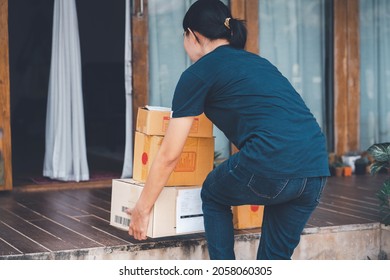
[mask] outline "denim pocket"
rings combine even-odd
[[[276,179],[253,176],[252,177],[248,184],[249,189],[253,192],[256,196],[268,199],[273,199],[277,198],[279,194],[283,191],[289,182],[289,179]]]
[[[321,184],[316,200],[317,203],[321,202],[320,201],[320,199],[322,195],[323,191],[327,181],[327,178],[325,177],[321,177]]]

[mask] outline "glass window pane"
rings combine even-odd
[[[150,91],[149,95],[150,105],[163,106],[170,107],[175,86],[181,74],[189,64],[183,45],[183,34],[182,21],[185,13],[190,1],[160,0],[151,0],[148,2],[149,14],[149,65]]]
[[[362,150],[366,150],[370,145],[380,142],[390,142],[390,1],[386,0],[360,0],[360,52],[361,66],[360,64],[361,86],[360,121],[360,146]]]
[[[260,55],[270,60],[292,84],[301,95],[321,126],[324,127],[325,123],[325,8],[325,0],[259,0],[260,50]]]

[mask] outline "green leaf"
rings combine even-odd
[[[373,157],[375,161],[371,166],[371,174],[377,174],[380,170],[385,168],[390,169],[390,143],[379,143],[373,145],[368,148],[367,152]],[[379,202],[380,211],[382,215],[382,222],[386,225],[390,225],[390,179],[386,179],[383,184],[377,195]]]
[[[390,179],[387,179],[383,184],[381,189],[377,194],[378,199],[379,197],[380,203],[380,210],[383,216],[382,221],[385,225],[389,225],[390,223]]]
[[[367,149],[368,153],[370,153],[375,160],[379,162],[390,162],[390,143],[377,143],[379,144],[374,144]]]
[[[373,174],[377,174],[380,170],[385,169],[389,167],[389,163],[385,162],[374,162],[370,167],[370,173]]]

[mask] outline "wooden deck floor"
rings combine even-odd
[[[119,230],[109,225],[110,214],[111,186],[107,185],[95,187],[90,185],[69,188],[63,187],[57,187],[51,190],[50,186],[31,188],[17,188],[10,192],[0,192],[0,259],[28,259],[30,254],[67,251],[74,250],[136,244],[144,246],[156,246],[160,241],[179,240],[198,238],[203,238],[203,234],[190,235],[152,239],[141,242],[135,240],[124,231]],[[371,223],[380,221],[380,216],[378,208],[378,200],[375,195],[384,179],[382,175],[375,176],[365,175],[363,176],[341,177],[330,177],[320,204],[308,222],[307,227],[320,227],[342,225]],[[236,234],[245,233],[245,230],[239,230]]]

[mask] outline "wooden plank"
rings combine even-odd
[[[11,228],[27,236],[32,240],[43,247],[47,249],[52,251],[63,250],[69,248],[69,244],[63,240],[59,237],[49,233],[49,232],[37,226],[34,226],[32,223],[28,222],[21,218],[3,209],[0,209],[0,220]],[[7,238],[1,237],[6,241],[8,242]],[[16,247],[16,244],[9,243]]]
[[[347,24],[348,28],[347,39],[348,65],[348,81],[347,79],[348,88],[348,151],[355,151],[360,149],[359,141],[360,137],[360,65],[360,61],[359,20],[359,0],[347,0],[348,11]],[[369,147],[361,147],[365,149]]]
[[[39,207],[40,211],[36,212],[44,216],[49,213],[54,211],[54,212],[63,214],[70,217],[84,215],[89,214],[89,212],[85,211],[69,206],[69,204],[62,203],[61,200],[56,199],[55,193],[49,192],[51,193],[38,193],[20,194],[15,197],[15,201],[22,206],[31,210],[34,207]],[[16,211],[13,208],[12,211]]]
[[[340,197],[344,196],[353,199],[357,199],[361,201],[365,201],[368,204],[370,199],[372,203],[373,202],[377,200],[375,193],[376,193],[375,188],[372,189],[372,191],[368,191],[364,189],[360,189],[356,188],[346,185],[340,185],[340,186],[339,190],[332,186],[326,186],[324,192],[324,197],[328,196],[336,195]]]
[[[380,186],[387,177],[387,175],[385,174],[378,174],[374,176],[367,174],[368,175],[363,175],[359,176],[355,175],[350,177],[328,177],[327,181],[327,185],[334,186],[334,187],[339,186],[348,186],[352,188],[359,188],[366,187],[366,189],[370,191],[372,190],[376,191],[379,190]]]
[[[111,217],[109,211],[96,207],[88,203],[86,203],[73,197],[67,195],[61,192],[49,192],[47,193],[31,195],[30,196],[34,201],[27,201],[24,196],[18,195],[15,199],[23,205],[32,209],[37,209],[37,212],[45,216],[49,215],[53,212],[60,213],[72,217],[74,217],[92,214],[107,220]],[[37,199],[40,201],[37,204]]]
[[[321,207],[330,211],[335,211],[339,213],[343,213],[343,214],[361,218],[361,221],[367,220],[368,221],[374,222],[378,222],[380,221],[380,217],[379,212],[377,209],[361,208],[357,205],[352,203],[352,204],[344,201],[340,201],[340,203],[330,202],[331,203],[325,202],[321,203]]]
[[[53,220],[47,218],[43,215],[38,214],[27,206],[16,204],[9,210],[14,214],[19,216],[22,220],[28,221],[32,224],[40,228],[46,232],[51,234],[59,239],[54,245],[50,244],[48,246],[51,250],[55,250],[52,247],[59,247],[55,249],[58,250],[67,250],[88,247],[88,246],[95,247],[101,245],[97,243],[92,241],[84,236],[65,227]],[[48,209],[45,209],[44,213],[56,211],[49,207]],[[42,199],[41,204],[47,205]]]
[[[230,0],[230,6],[231,12],[233,17],[238,19],[245,20],[246,16],[245,0]]]
[[[49,193],[45,194],[44,198],[50,203],[55,205],[55,207],[62,205],[63,207],[71,209],[80,213],[71,216],[76,216],[88,214],[93,214],[105,219],[109,219],[110,205],[108,202],[95,197],[91,194],[89,190],[80,190],[74,189],[74,190],[54,192]]]
[[[6,210],[11,213],[17,216],[22,217],[27,221],[30,221],[42,219],[42,215],[40,215],[32,210],[25,206],[23,206],[14,201],[11,202],[13,202],[12,204],[8,204],[5,206],[2,205],[0,208]]]
[[[136,240],[131,236],[127,233],[129,232],[116,228],[108,223],[110,222],[109,221],[103,220],[95,216],[92,215],[88,216],[79,217],[80,222],[91,226],[96,229],[111,235],[115,236],[115,237],[120,239],[126,243],[136,244],[146,242],[144,241],[140,241]]]
[[[363,197],[358,197],[344,196],[332,194],[327,194],[329,195],[323,195],[322,199],[321,201],[325,203],[339,204],[344,205],[344,204],[348,205],[353,206],[357,209],[363,209],[367,211],[378,212],[379,210],[379,201],[378,199],[374,199],[370,201],[367,201],[371,198],[367,196]]]
[[[5,224],[0,221],[0,238],[5,241],[13,247],[24,254],[33,253],[48,252],[50,251],[46,248],[35,242],[25,235],[20,233],[12,228],[11,228]]]
[[[0,237],[0,258],[3,255],[13,255],[22,254],[22,252],[11,245],[2,239]]]
[[[362,224],[366,223],[379,222],[378,220],[375,220],[364,217],[357,216],[353,214],[344,212],[342,212],[332,209],[320,206],[316,208],[323,211],[328,214],[326,215],[330,218],[327,219],[330,220],[335,224],[333,225],[339,225],[358,224]]]
[[[13,193],[11,192],[0,192],[0,207],[1,207],[14,204]]]
[[[91,194],[92,194],[98,198],[102,199],[103,200],[107,201],[111,203],[112,189],[112,187],[106,187],[108,188],[96,189],[91,190]]]
[[[360,79],[359,32],[359,5],[358,0],[340,0],[334,2],[334,33],[335,38],[334,43],[334,66],[335,88],[335,113],[334,117],[335,123],[335,152],[340,155],[350,151],[359,150],[359,132],[360,120],[359,116],[360,104]]]
[[[259,54],[259,1],[257,0],[249,0],[245,1],[245,12],[246,16],[245,16],[248,33],[247,41],[246,46],[245,48],[250,52],[257,54]]]
[[[78,194],[77,196],[73,196],[66,193],[58,193],[54,199],[59,203],[66,205],[75,209],[86,213],[95,215],[104,219],[109,220],[110,218],[110,207],[106,208],[101,207],[102,202],[98,203],[92,199],[94,198],[90,196],[86,193],[78,192],[75,190]]]
[[[29,183],[23,182],[25,181],[19,182],[15,181],[13,190],[21,192],[32,192],[53,191],[65,189],[83,189],[87,188],[91,189],[100,188],[104,188],[108,187],[112,185],[112,179],[102,179],[94,181],[94,180],[78,182],[64,182],[36,185],[38,184],[27,182]]]
[[[90,226],[86,226],[76,221],[72,221],[68,218],[66,217],[63,219],[68,219],[67,226],[54,223],[48,220],[44,220],[34,221],[33,223],[43,229],[57,236],[60,236],[62,240],[70,244],[67,249],[81,249],[106,246],[111,246],[124,245],[124,242],[114,236],[105,233],[95,229]],[[71,228],[67,227],[71,224]]]
[[[311,227],[309,226],[316,227],[333,226],[336,224],[329,218],[331,218],[326,211],[321,210],[320,208],[316,208],[315,210],[309,219],[307,223],[306,227]]]
[[[0,147],[0,155],[2,158],[0,164],[4,164],[4,173],[0,181],[0,191],[5,190],[12,190],[12,173],[11,150],[11,138],[10,115],[10,88],[9,65],[9,54],[8,31],[8,0],[0,0],[0,128],[2,131],[0,137],[1,146]]]
[[[111,210],[111,199],[107,200],[107,197],[103,198],[97,197],[93,191],[75,190],[73,191],[64,191],[63,194],[68,196],[72,198],[80,203],[86,203],[92,206],[102,210],[108,212]]]
[[[331,193],[330,191],[334,191],[336,195],[343,195],[355,197],[359,197],[364,200],[364,195],[368,195],[373,196],[377,189],[377,188],[374,187],[370,190],[365,189],[356,187],[357,186],[351,186],[347,183],[343,183],[345,184],[338,184],[337,187],[330,184],[326,186],[325,187],[325,191],[329,190],[329,193]]]
[[[27,206],[30,210],[41,214],[42,218],[39,220],[33,220],[30,222],[53,234],[60,237],[65,241],[76,246],[78,248],[84,248],[104,246],[114,246],[123,244],[122,240],[117,238],[114,236],[105,232],[98,230],[91,225],[80,222],[79,218],[66,216],[58,210],[56,203],[48,205],[47,203],[38,204],[34,203]],[[83,217],[87,217],[87,215],[82,216]]]
[[[147,105],[149,100],[148,96],[149,92],[149,51],[148,53],[149,46],[148,33],[149,35],[148,26],[148,1],[144,0],[143,14],[140,14],[136,11],[140,11],[139,1],[135,1],[136,6],[132,8],[137,12],[132,17],[132,62],[133,84],[133,125],[134,131],[136,126],[136,120],[138,108]]]
[[[335,106],[334,110],[335,130],[335,152],[338,154],[344,154],[348,149],[348,127],[347,125],[348,121],[347,117],[348,93],[347,79],[348,79],[347,72],[348,68],[347,37],[347,5],[345,0],[340,0],[338,1],[334,1],[334,77],[335,85],[334,98]]]

